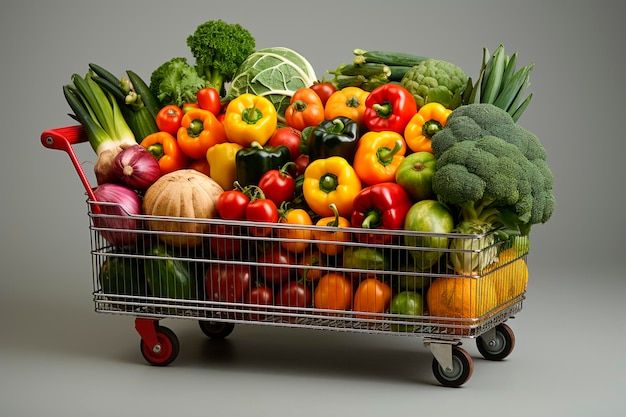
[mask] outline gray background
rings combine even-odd
[[[623,17],[614,1],[387,1],[334,2],[257,1],[25,1],[2,3],[0,21],[2,151],[0,157],[2,249],[0,253],[0,415],[13,416],[317,415],[453,415],[622,416],[626,383],[625,324],[623,157],[626,153],[624,132]],[[459,390],[444,389],[436,383],[430,369],[431,355],[420,339],[241,326],[223,344],[209,342],[192,321],[167,321],[181,340],[181,354],[173,366],[163,369],[148,366],[139,353],[139,340],[130,317],[95,314],[91,300],[89,240],[84,192],[65,154],[44,149],[38,140],[42,130],[73,124],[60,88],[74,72],[83,74],[91,61],[118,73],[130,68],[145,78],[164,61],[176,56],[188,56],[185,40],[198,24],[217,17],[246,26],[257,39],[257,48],[288,45],[309,58],[319,75],[351,59],[352,48],[397,50],[451,60],[475,77],[484,45],[492,50],[503,42],[508,52],[519,51],[521,63],[536,62],[531,78],[535,99],[519,123],[540,135],[556,178],[557,210],[549,223],[533,228],[530,262],[531,279],[523,311],[511,323],[517,338],[516,350],[501,364],[481,360],[471,339],[463,345],[475,356],[474,376]],[[89,172],[95,157],[88,145],[78,152]]]

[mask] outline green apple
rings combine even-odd
[[[423,151],[413,153],[406,156],[396,171],[396,183],[402,186],[406,191],[414,202],[431,199],[435,196],[432,190],[432,178],[435,172],[436,164],[436,158],[432,153]]]

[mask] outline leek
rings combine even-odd
[[[136,138],[125,119],[117,102],[111,93],[102,89],[92,78],[93,74],[91,69],[84,78],[76,74],[71,77],[73,85],[64,85],[63,90],[66,100],[74,113],[72,117],[81,124],[92,147],[98,156],[104,151],[117,149],[137,144]]]

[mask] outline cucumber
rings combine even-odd
[[[156,119],[156,116],[160,109],[158,102],[152,91],[144,80],[137,74],[131,70],[127,70],[126,73],[129,79],[132,84],[135,91],[140,97],[144,105],[148,110],[152,118]]]
[[[396,52],[391,52],[378,50],[368,51],[361,49],[355,49],[353,52],[355,56],[354,61],[355,64],[362,64],[367,62],[372,63],[379,63],[391,66],[407,66],[411,67],[417,65],[428,58],[410,53]]]

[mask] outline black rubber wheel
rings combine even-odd
[[[158,366],[166,366],[173,362],[178,355],[180,346],[178,338],[172,330],[166,327],[160,326],[156,326],[156,333],[158,344],[151,350],[142,338],[140,344],[140,349],[143,356],[151,365]]]
[[[198,322],[203,333],[207,336],[213,339],[223,339],[230,335],[234,329],[235,326],[234,323],[227,322],[213,321],[206,321],[202,320]]]
[[[495,327],[495,336],[494,340],[488,341],[482,336],[479,336],[476,340],[477,347],[482,356],[487,360],[498,361],[503,359],[510,355],[514,348],[515,344],[515,337],[513,331],[508,325],[501,323]]]
[[[432,366],[433,373],[438,381],[443,385],[447,387],[459,387],[469,380],[473,372],[473,360],[467,351],[457,346],[452,346],[452,369],[448,370],[444,369],[435,358],[433,359]]]

